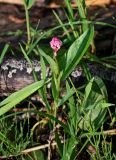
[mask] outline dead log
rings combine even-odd
[[[0,95],[8,95],[8,94],[23,88],[24,87],[34,82],[34,78],[32,72],[33,69],[30,66],[26,60],[22,59],[18,59],[11,58],[6,60],[2,63],[0,70]],[[34,70],[38,75],[38,79],[41,79],[41,71],[40,62],[36,60],[33,60],[33,64]],[[48,73],[49,75],[49,69],[47,69]]]
[[[6,60],[5,59],[1,66],[0,71],[0,96],[7,96],[13,92],[23,88],[24,87],[34,82],[33,74],[32,71],[34,70],[38,77],[38,79],[42,79],[40,63],[38,60],[34,59],[32,60],[33,68],[33,70],[25,59],[21,59],[10,58]],[[116,72],[110,69],[108,69],[99,64],[93,63],[88,63],[88,66],[91,72],[94,76],[99,76],[104,80],[109,81],[116,84]],[[80,78],[84,77],[83,72],[81,67],[77,67],[71,74],[72,79],[75,84],[79,81]],[[49,67],[47,67],[47,76],[49,77],[51,73]]]

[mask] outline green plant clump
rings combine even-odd
[[[84,0],[74,0],[77,5],[76,11],[79,14],[78,21],[75,17],[75,10],[73,9],[69,0],[65,0],[65,6],[64,10],[67,20],[65,23],[54,10],[53,13],[59,24],[53,28],[45,32],[37,38],[38,30],[34,29],[30,26],[29,13],[30,8],[34,5],[34,0],[23,0],[25,9],[27,32],[27,41],[25,44],[20,42],[19,46],[21,53],[28,62],[32,69],[34,68],[31,59],[31,55],[36,55],[40,61],[42,78],[40,81],[34,71],[33,74],[35,81],[34,83],[12,94],[2,101],[0,103],[0,157],[14,157],[18,159],[23,159],[50,160],[54,155],[62,160],[73,160],[80,159],[81,154],[84,153],[91,159],[96,160],[112,160],[116,159],[116,155],[112,151],[112,135],[116,132],[112,127],[115,121],[116,112],[111,114],[110,107],[115,105],[109,102],[107,90],[105,84],[101,78],[97,76],[92,76],[86,63],[88,61],[93,61],[107,65],[107,61],[108,57],[100,59],[91,53],[91,48],[94,43],[94,35],[95,31],[94,29],[96,24],[107,25],[114,27],[113,25],[97,22],[87,20],[87,9]],[[36,105],[29,101],[28,108],[32,105],[34,110],[12,112],[13,108],[16,109],[19,104],[24,101],[36,91],[44,103],[44,111],[41,111]],[[70,75],[78,65],[82,67],[84,76],[86,80],[82,86],[73,83]],[[16,120],[19,115],[24,114],[30,115],[28,114],[34,113],[38,117],[36,122],[28,129],[25,138],[24,133],[25,123],[27,127],[31,124],[31,120],[28,116],[28,120],[22,123],[22,121],[18,122]],[[40,140],[34,140],[34,136],[38,137],[42,134],[40,130],[44,130],[47,125],[49,133],[47,140],[47,144],[42,145]],[[1,64],[10,46],[6,44],[0,56],[0,64]],[[47,39],[52,39],[51,43],[41,48],[41,40],[46,38]],[[104,130],[104,125],[110,118],[110,128],[108,130]],[[48,65],[52,74],[48,78],[47,74],[47,69]],[[51,94],[51,100],[47,99],[47,94]],[[51,85],[50,92],[48,92],[48,85]],[[54,36],[57,33],[61,33],[62,35]],[[112,67],[111,62],[109,67]],[[61,36],[65,33],[63,37]],[[38,128],[39,134],[37,131]],[[115,57],[113,57],[114,61]]]

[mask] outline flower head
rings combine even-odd
[[[50,45],[54,52],[54,56],[56,56],[58,51],[61,47],[62,46],[62,42],[59,38],[55,37],[53,37],[50,43]]]

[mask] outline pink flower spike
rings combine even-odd
[[[55,37],[53,37],[50,43],[51,48],[54,50],[54,56],[56,56],[58,51],[61,47],[62,46],[62,42],[59,38]]]

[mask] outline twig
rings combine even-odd
[[[49,147],[49,144],[45,144],[45,145],[38,146],[24,150],[20,153],[25,154],[30,153],[30,152],[39,150],[44,149]],[[56,146],[57,144],[58,143],[54,142],[50,145],[52,146]]]
[[[103,131],[102,133],[105,135],[112,136],[112,135],[116,135],[116,129],[112,129],[112,130]]]
[[[20,152],[22,153],[19,154],[27,154],[31,152],[39,150],[44,149],[49,147],[49,144],[44,144],[46,145],[42,145],[34,147],[27,149],[26,149]],[[8,158],[7,156],[0,156],[0,160],[6,158]],[[56,146],[57,144],[58,143],[54,142],[50,145],[52,146]],[[15,155],[9,155],[9,158],[12,157]],[[62,141],[62,143],[63,143],[63,142]]]
[[[27,149],[26,149],[20,152],[22,153],[19,154],[27,154],[31,152],[43,149],[50,147],[49,146],[49,144],[44,144],[46,145],[42,145],[34,147]],[[56,146],[57,144],[58,143],[54,142],[50,144],[52,146]],[[4,158],[8,158],[7,156],[0,156],[0,160]],[[15,155],[9,155],[9,158],[12,157]],[[64,143],[62,140],[61,143]]]
[[[116,129],[110,129],[112,130],[108,130],[100,132],[95,133],[94,135],[100,135],[111,136],[116,135]],[[87,137],[88,134],[88,136],[91,135],[92,136],[94,134],[89,133],[85,133],[80,137],[82,138]]]
[[[49,144],[44,144],[46,145],[42,145],[34,147],[27,149],[26,149],[20,152],[22,153],[19,154],[25,154],[35,151],[47,148],[49,147]],[[116,129],[112,129],[112,130],[103,131],[102,134],[110,136],[115,135],[116,135]],[[51,143],[51,146],[56,146],[57,144],[58,143],[55,142]],[[7,158],[6,156],[0,156],[0,159]],[[13,157],[13,155],[9,155],[9,157]],[[64,141],[61,141],[61,143],[64,143]]]

